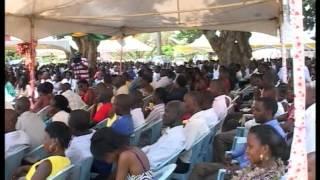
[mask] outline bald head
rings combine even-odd
[[[165,126],[169,126],[172,127],[175,125],[179,125],[180,124],[176,122],[181,122],[183,116],[185,112],[185,107],[183,102],[181,101],[175,100],[167,103],[163,117],[163,122]]]
[[[277,89],[274,87],[268,86],[264,88],[263,91],[263,95],[261,96],[271,98],[275,100],[277,100]]]
[[[315,92],[316,90],[315,83],[309,83],[307,84],[306,85],[306,107],[308,107],[314,103],[315,103],[316,98],[315,95],[316,97],[316,92]]]
[[[30,102],[28,98],[26,97],[22,97],[18,99],[17,100],[15,106],[15,111],[16,111],[18,115],[20,115],[25,112],[30,110]]]
[[[17,121],[18,115],[14,110],[10,109],[5,109],[5,133],[6,133],[10,132],[15,131],[15,126]]]

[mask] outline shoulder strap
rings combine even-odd
[[[143,162],[135,151],[131,150],[129,151],[132,152],[137,158],[142,166],[144,171],[147,171],[143,163]]]

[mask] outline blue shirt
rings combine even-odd
[[[117,132],[123,135],[129,135],[133,133],[133,121],[131,115],[122,115],[124,116],[119,116],[117,120],[113,123],[111,127]]]
[[[232,154],[232,157],[239,161],[239,164],[241,168],[247,167],[250,163],[250,162],[245,152],[246,150],[246,145],[245,145],[240,148],[235,150]],[[265,123],[264,125],[268,125],[272,127],[286,140],[286,135],[282,128],[281,127],[279,121],[275,119],[276,120],[272,120]]]

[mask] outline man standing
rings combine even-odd
[[[89,72],[88,63],[86,59],[87,58],[81,58],[81,54],[79,53],[78,53],[71,59],[72,61],[72,62],[71,66],[74,73],[75,77],[77,80],[86,79],[88,82],[89,80]]]

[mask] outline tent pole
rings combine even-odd
[[[305,111],[305,100],[306,94],[304,69],[305,67],[303,33],[303,21],[302,4],[302,0],[289,0],[290,14],[290,24],[292,32],[293,38],[292,36],[293,46],[292,50],[293,54],[293,75],[294,95],[295,93],[294,101],[294,105],[295,109],[294,116],[295,120],[294,125],[294,132],[292,144],[288,169],[287,179],[298,179],[307,180],[308,178],[307,161],[306,145]]]
[[[283,75],[281,80],[282,82],[287,84],[288,83],[287,76],[287,70],[286,53],[286,49],[284,39],[284,24],[282,20],[280,28],[280,35],[281,47],[282,63]]]
[[[120,40],[121,44],[120,42],[121,46],[120,57],[120,74],[122,74],[122,66],[123,52],[123,36],[121,36],[121,42]]]
[[[30,83],[32,94],[32,100],[34,96],[35,86],[35,62],[36,50],[35,52],[36,45],[34,39],[34,22],[33,17],[30,17],[30,23],[31,27],[30,32],[30,45],[31,45],[29,54],[30,62],[29,67],[30,79]]]

